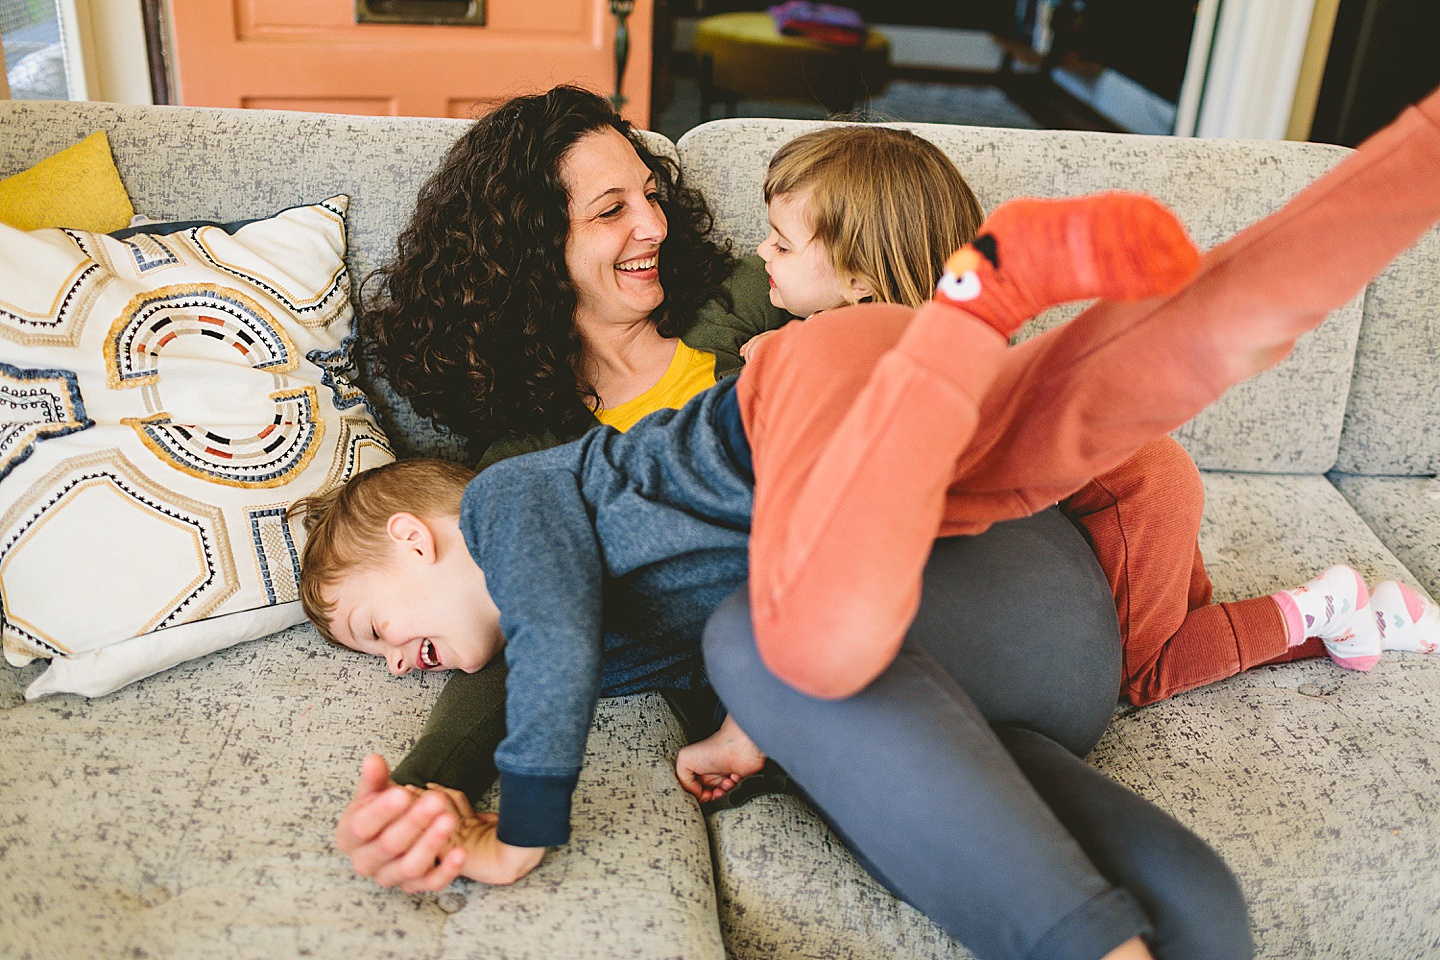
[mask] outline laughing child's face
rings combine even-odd
[[[391,672],[399,677],[415,669],[479,671],[503,647],[504,639],[499,626],[499,613],[486,587],[484,575],[470,556],[454,518],[423,518],[401,513],[392,517],[386,531],[390,534],[389,553],[382,563],[356,568],[325,589],[325,599],[334,606],[328,626],[336,640],[350,649],[384,658]]]
[[[844,277],[834,267],[827,248],[816,238],[805,195],[780,194],[773,197],[768,205],[770,233],[757,249],[770,277],[770,299],[773,305],[803,319],[817,312],[857,302],[869,296],[870,292],[854,277]]]

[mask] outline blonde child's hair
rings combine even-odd
[[[387,556],[389,518],[405,511],[421,517],[458,517],[464,490],[475,471],[460,464],[436,459],[407,459],[366,470],[328,491],[300,499],[287,510],[287,518],[301,517],[307,536],[301,564],[299,591],[303,610],[326,641],[340,646],[330,626],[335,604],[324,599],[323,591],[356,570],[380,565]]]
[[[918,307],[929,299],[951,253],[973,239],[984,217],[980,204],[955,165],[933,143],[906,131],[882,126],[848,125],[824,128],[798,137],[783,145],[771,159],[763,187],[766,204],[779,195],[805,199],[815,238],[825,246],[833,266],[842,276],[857,276],[871,291],[875,300]]]

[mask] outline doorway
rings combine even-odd
[[[83,74],[67,53],[65,12],[58,0],[0,0],[0,42],[3,46],[6,80],[13,99],[58,100],[76,99],[84,96]]]
[[[1440,85],[1440,60],[1435,51],[1436,38],[1440,36],[1440,6],[1433,0],[1341,0],[1309,136],[1312,140],[1354,146],[1394,118],[1405,107]]]

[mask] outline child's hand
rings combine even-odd
[[[710,737],[682,749],[677,756],[676,766],[677,776],[683,789],[702,802],[708,802],[722,796],[734,788],[744,777],[757,773],[763,768],[766,757],[731,717],[727,716],[718,731]]]
[[[493,885],[509,885],[530,872],[541,862],[546,848],[518,847],[501,842],[496,835],[499,814],[491,812],[474,813],[468,798],[463,792],[435,783],[429,783],[424,791],[414,787],[406,787],[418,797],[431,793],[443,796],[459,820],[452,837],[453,849],[463,849],[466,853],[465,865],[459,872],[470,879]]]
[[[740,347],[740,355],[743,361],[749,362],[757,345],[767,338],[779,331],[775,330],[768,330],[755,335]]]
[[[546,848],[513,846],[498,840],[496,829],[498,825],[498,814],[491,812],[471,813],[462,819],[456,832],[455,841],[457,848],[464,849],[467,855],[462,874],[473,880],[492,885],[507,885],[515,882],[529,873],[542,861]]]
[[[365,759],[354,796],[342,813],[336,825],[335,840],[340,850],[349,856],[353,870],[384,887],[398,886],[407,892],[442,889],[460,874],[467,861],[466,853],[451,842],[460,819],[449,795],[403,787],[391,781],[387,764],[376,754]]]

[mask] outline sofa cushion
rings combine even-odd
[[[116,235],[56,230],[21,232],[0,224],[0,371],[6,427],[0,453],[0,594],[4,601],[3,649],[12,665],[50,657],[53,668],[30,689],[31,696],[62,691],[98,695],[194,656],[269,633],[304,619],[297,596],[302,532],[284,514],[294,499],[340,483],[355,472],[393,458],[362,393],[345,378],[353,320],[344,262],[344,196],[243,225],[160,226]]]
[[[738,808],[719,812],[708,818],[715,852],[716,878],[727,955],[733,960],[776,960],[780,958],[933,958],[937,960],[973,960],[973,956],[918,910],[898,900],[867,873],[809,805],[793,796],[772,795],[757,798]]]
[[[550,960],[555,957],[723,960],[706,833],[696,805],[674,782],[673,763],[681,734],[657,695],[602,701],[589,741],[586,763],[575,795],[573,839],[517,885],[493,888],[461,880],[440,894],[407,895],[356,876],[332,842],[334,821],[351,795],[363,756],[374,750],[396,761],[413,741],[446,677],[418,673],[395,679],[373,658],[326,645],[307,624],[260,643],[233,647],[95,700],[60,697],[22,702],[19,688],[39,667],[0,674],[0,743],[5,743],[5,788],[0,793],[0,852],[7,880],[0,887],[0,955],[68,960],[97,957],[317,958],[324,960],[504,957],[508,960]]]
[[[1406,575],[1406,568],[1325,477],[1262,475],[1216,472],[1203,472],[1206,502],[1199,541],[1217,601],[1237,600],[1298,586],[1335,563],[1347,563],[1361,573],[1369,584]]]
[[[1089,759],[1111,776],[1165,808],[1215,847],[1238,877],[1249,905],[1258,959],[1432,956],[1437,939],[1434,864],[1440,849],[1433,771],[1440,762],[1440,740],[1431,724],[1416,721],[1440,710],[1440,659],[1413,654],[1387,656],[1371,673],[1342,672],[1324,660],[1256,670],[1206,689],[1187,693],[1118,719]]]
[[[1409,575],[1400,579],[1422,588],[1433,598],[1440,597],[1440,482],[1432,477],[1385,477],[1332,473],[1330,478],[1360,516],[1375,532],[1379,538],[1405,565]]]
[[[1440,763],[1440,729],[1416,720],[1440,709],[1440,657],[1389,653],[1369,675],[1341,670],[1325,658],[1255,670],[1138,710],[1124,706],[1089,760],[1169,812],[1213,844],[1237,874],[1248,898],[1260,958],[1345,957],[1361,942],[1368,956],[1422,956],[1435,940],[1434,898],[1416,891],[1429,881],[1432,860],[1440,850],[1432,769]],[[969,957],[920,914],[897,902],[863,871],[818,817],[792,798],[771,797],[710,817],[726,946],[735,958],[823,956]],[[1218,598],[1231,601],[1302,583],[1329,564],[1348,561],[1373,581],[1407,575],[1398,561],[1324,477],[1205,473],[1207,504],[1201,541]]]
[[[1373,281],[1368,289],[1336,469],[1349,473],[1377,475],[1435,475],[1440,469],[1440,353],[1440,227],[1432,230]]]
[[[1214,141],[1066,131],[1039,131],[902,123],[894,125],[934,141],[957,165],[987,210],[1016,195],[1055,196],[1119,189],[1149,192],[1173,208],[1202,248],[1210,247],[1272,211],[1349,152],[1332,145],[1262,141]],[[1335,463],[1360,318],[1359,297],[1302,340],[1290,358],[1261,376],[1239,386],[1175,434],[1203,468],[1284,473],[1324,472]],[[761,242],[767,228],[761,186],[769,158],[781,144],[803,132],[824,125],[822,120],[720,120],[687,131],[677,145],[688,181],[705,193],[715,208],[717,229],[743,249]],[[1021,332],[1029,336],[1076,314],[1078,306],[1049,311]]]

